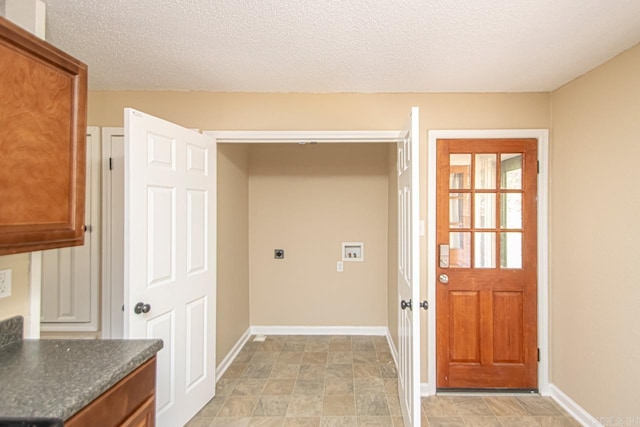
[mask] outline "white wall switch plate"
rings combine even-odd
[[[11,296],[11,277],[12,269],[7,269],[5,270],[0,270],[0,298],[3,298]]]
[[[337,272],[343,272],[344,270],[344,265],[342,261],[338,261],[337,264]]]

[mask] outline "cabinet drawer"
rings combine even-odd
[[[123,425],[136,425],[153,426],[155,405],[154,397],[155,391],[156,357],[155,356],[134,371],[81,410],[65,423],[65,427],[92,427],[98,425],[102,427],[115,427]],[[148,422],[129,424],[135,419],[146,419]]]

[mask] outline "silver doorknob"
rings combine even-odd
[[[449,278],[447,274],[440,274],[439,277],[439,282],[443,284],[445,284],[449,283]]]
[[[134,312],[137,314],[141,314],[143,313],[145,314],[149,312],[151,308],[152,307],[148,304],[145,304],[141,302],[138,302],[134,308]]]
[[[404,300],[402,300],[401,303],[401,309],[404,310],[407,308],[409,308],[411,311],[412,309],[412,302],[410,299],[408,302]]]

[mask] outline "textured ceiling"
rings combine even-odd
[[[550,91],[573,79],[640,41],[640,0],[240,0],[44,0],[47,4],[47,40],[88,63],[90,70],[90,88],[95,89],[125,89],[290,92],[469,92]]]

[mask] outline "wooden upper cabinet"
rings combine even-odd
[[[74,58],[0,16],[0,255],[46,249],[82,245],[84,241],[85,171],[87,87],[87,66]]]

